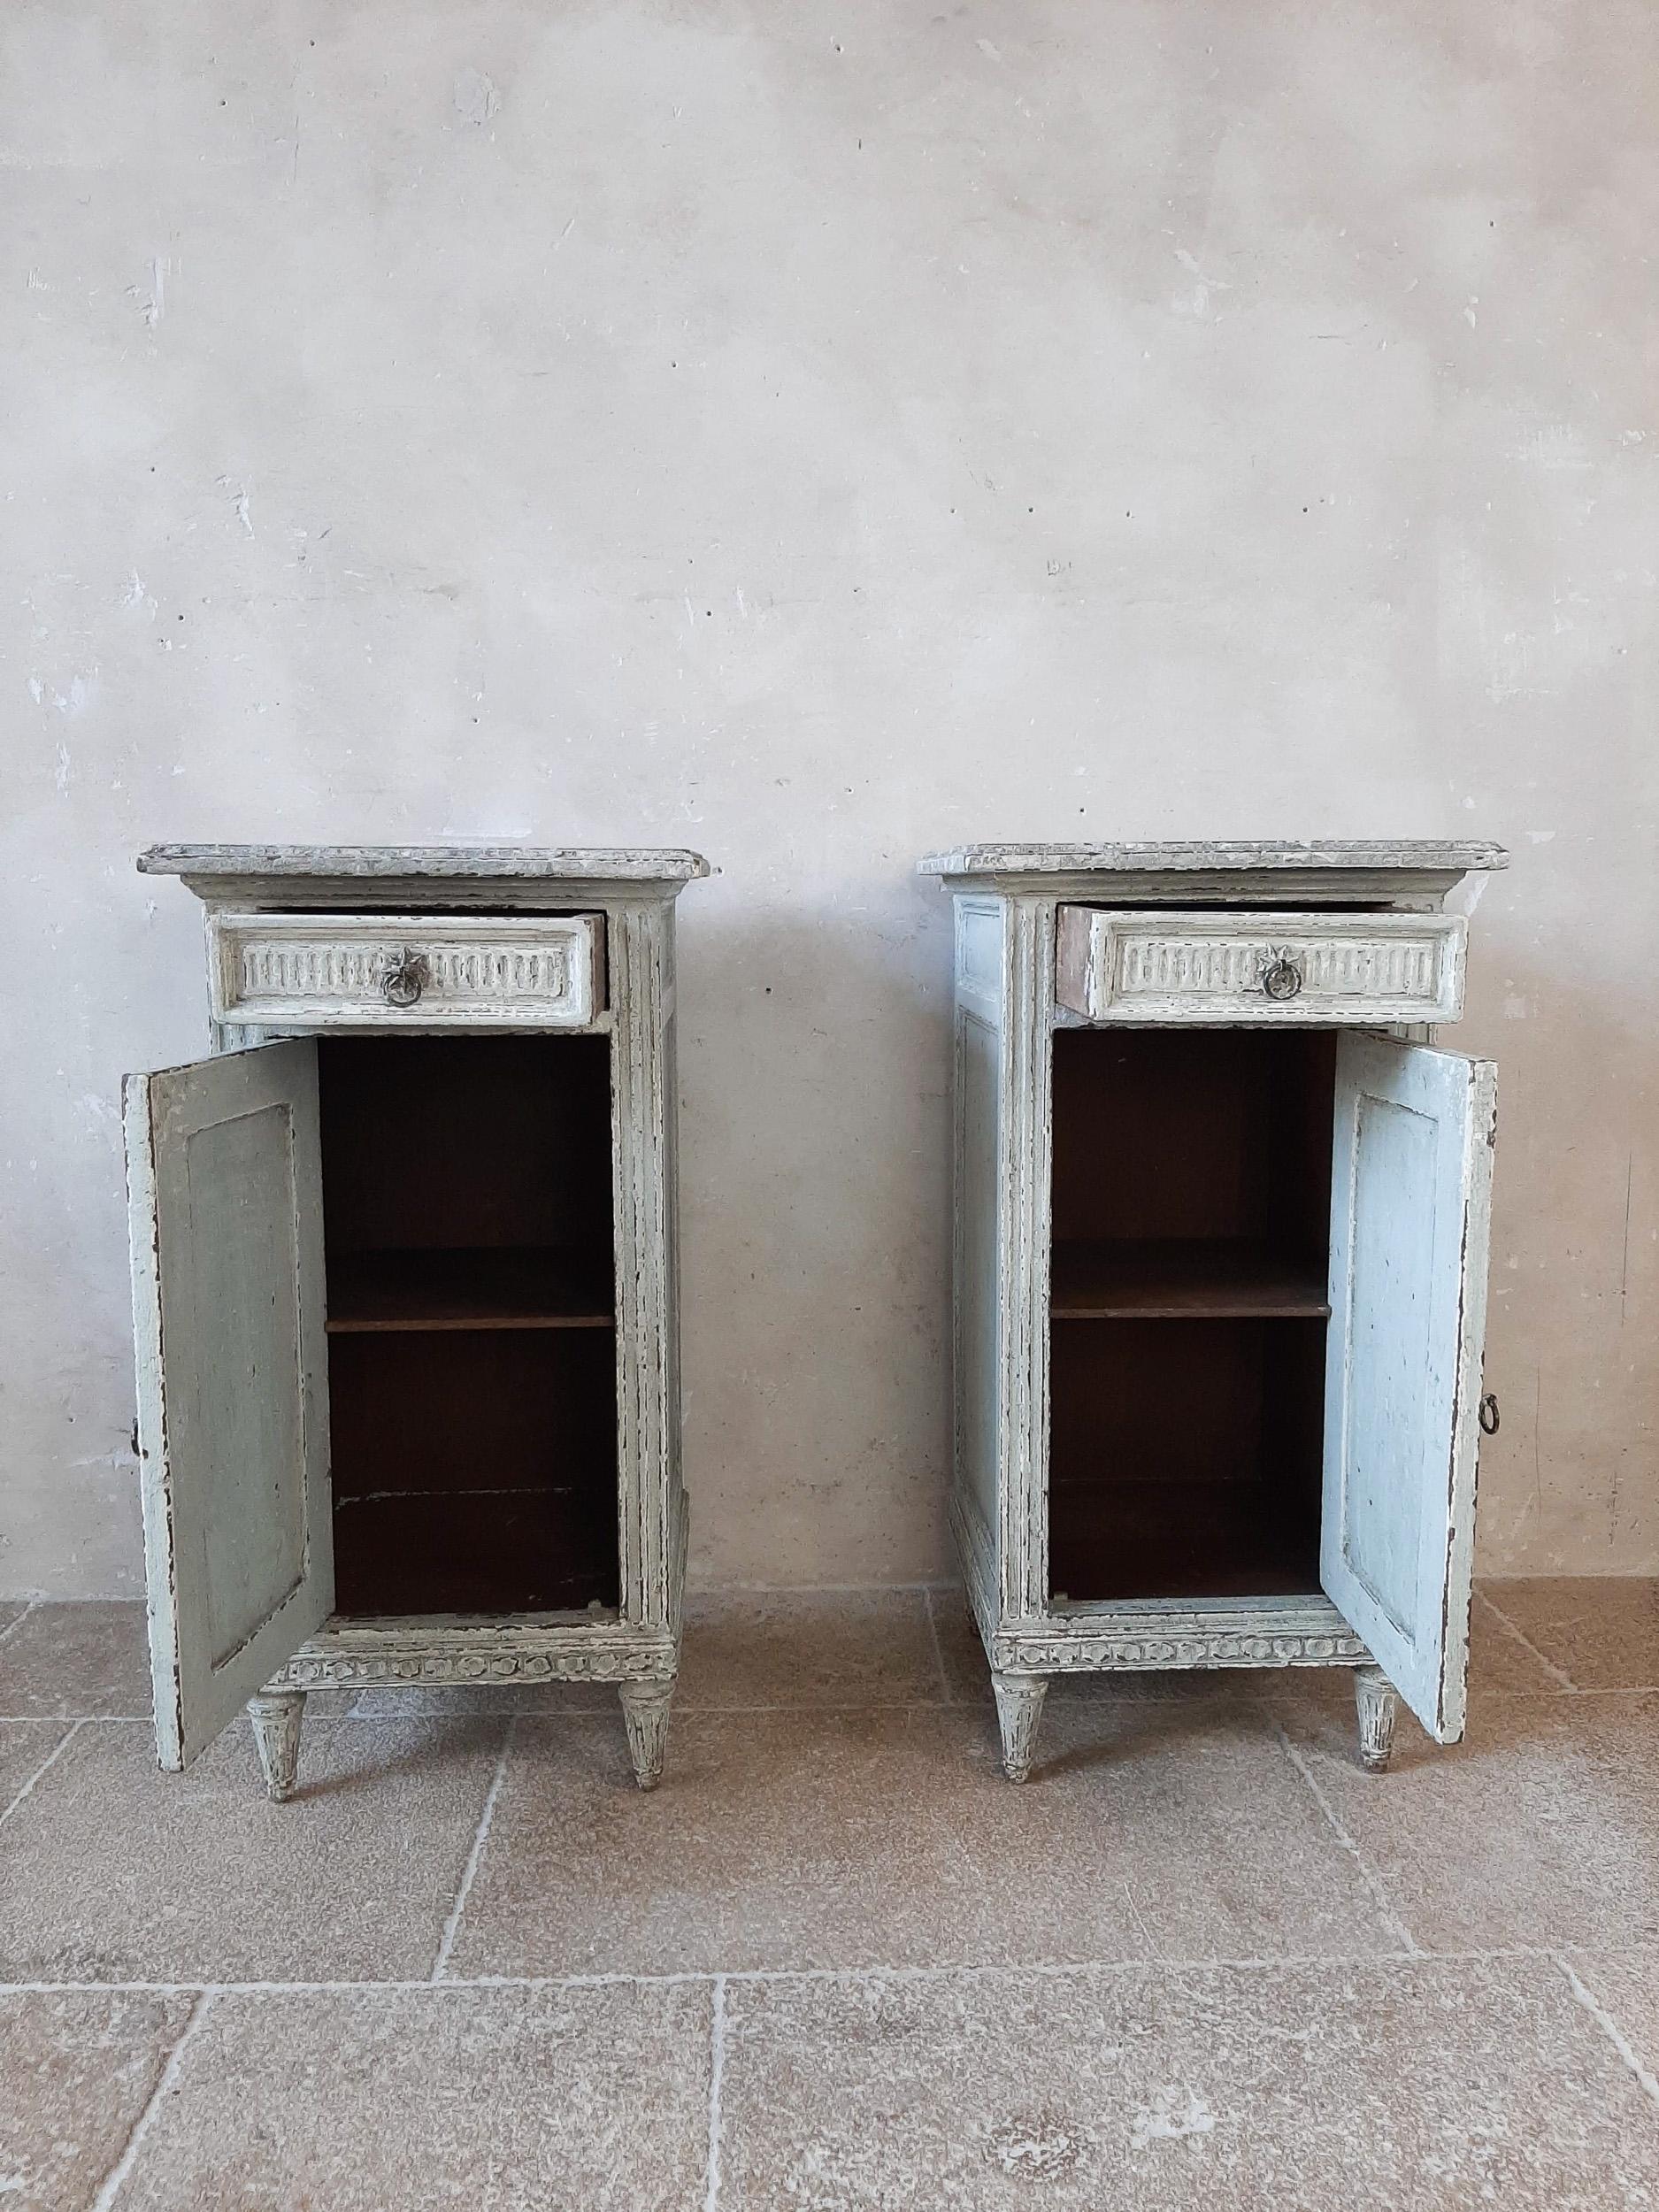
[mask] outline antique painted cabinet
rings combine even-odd
[[[970,847],[922,861],[954,895],[956,1132],[954,1534],[994,1678],[1007,1774],[1025,1778],[1048,1678],[1066,1671],[1334,1664],[1355,1669],[1363,1763],[1386,1766],[1398,1695],[1441,1742],[1463,1734],[1478,1430],[1497,1417],[1480,1389],[1495,1071],[1429,1041],[1461,1012],[1467,922],[1444,902],[1466,873],[1504,866],[1503,851],[1485,843]]]
[[[158,1754],[164,1769],[180,1769],[247,1704],[272,1796],[294,1789],[305,1693],[315,1686],[495,1684],[577,1678],[617,1683],[640,1785],[658,1779],[678,1658],[687,1525],[680,1472],[675,1243],[674,899],[706,864],[682,851],[163,847],[142,855],[142,871],[180,877],[206,905],[211,1057],[127,1081],[125,1102],[149,1608]]]

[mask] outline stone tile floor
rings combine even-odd
[[[1030,1784],[1002,1780],[983,1658],[950,1590],[823,1593],[695,1601],[664,1786],[649,1798],[634,1790],[613,1694],[579,1689],[313,1700],[296,1802],[270,1807],[241,1725],[180,1779],[154,1771],[141,1608],[0,1605],[0,2201],[22,2212],[244,2208],[246,2212],[846,2212],[1053,2207],[1056,2212],[1434,2212],[1486,2201],[1508,2212],[1601,2212],[1659,2206],[1659,1583],[1586,1580],[1490,1584],[1477,1601],[1469,1741],[1443,1752],[1406,1722],[1388,1777],[1358,1770],[1347,1678],[1325,1672],[1076,1682],[1051,1695]]]

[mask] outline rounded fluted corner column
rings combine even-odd
[[[619,1689],[631,1758],[639,1787],[646,1791],[655,1788],[661,1778],[674,1682],[673,1678],[621,1683]]]
[[[285,1802],[292,1797],[296,1787],[301,1734],[306,1698],[303,1690],[263,1691],[249,1701],[248,1709],[268,1794],[273,1802]]]
[[[1390,1764],[1399,1701],[1397,1692],[1379,1668],[1370,1666],[1356,1670],[1355,1681],[1361,1764],[1367,1772],[1379,1773],[1386,1771]]]
[[[992,1678],[1001,1732],[1003,1770],[1010,1781],[1024,1782],[1031,1771],[1036,1732],[1048,1682],[1045,1676],[1010,1673],[994,1671]]]

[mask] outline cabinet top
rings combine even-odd
[[[710,873],[703,856],[686,849],[566,848],[471,845],[411,847],[180,844],[151,847],[140,855],[136,867],[145,874],[178,876],[210,907],[348,909],[359,904],[422,910],[427,908],[536,910],[588,903],[658,903],[672,900],[685,882]]]
[[[982,843],[931,855],[918,862],[918,872],[996,893],[1127,905],[1279,904],[1291,909],[1312,906],[1423,907],[1439,904],[1466,873],[1504,868],[1509,855],[1494,842],[1409,840],[1294,841],[1255,841],[1069,844]]]
[[[150,847],[137,859],[140,872],[185,877],[348,877],[372,879],[428,876],[516,880],[551,877],[567,879],[684,881],[709,875],[709,863],[694,850],[663,849],[558,849],[475,845],[419,847],[175,844]]]
[[[1454,873],[1502,869],[1509,863],[1506,849],[1490,841],[1342,841],[1297,842],[1259,841],[1064,844],[980,843],[927,856],[918,864],[919,873],[945,876],[1072,873],[1150,873],[1309,870]]]

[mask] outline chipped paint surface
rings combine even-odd
[[[1506,1119],[1487,1378],[1505,1417],[1481,1463],[1482,1561],[1509,1570],[1659,1568],[1659,910],[1653,238],[1659,234],[1659,14],[1639,0],[1281,12],[1134,1],[904,13],[856,4],[826,27],[779,6],[426,7],[411,39],[365,0],[316,14],[200,0],[188,44],[111,0],[12,10],[4,53],[8,465],[0,491],[0,677],[12,713],[0,756],[11,961],[0,1127],[0,1590],[136,1591],[141,1571],[119,1179],[80,1099],[202,1048],[199,917],[185,893],[133,876],[133,852],[165,838],[701,846],[722,868],[681,930],[686,1438],[698,1578],[817,1583],[932,1575],[945,1565],[949,916],[914,859],[975,839],[1495,837],[1517,856],[1485,895],[1459,1045],[1505,1059]]]

